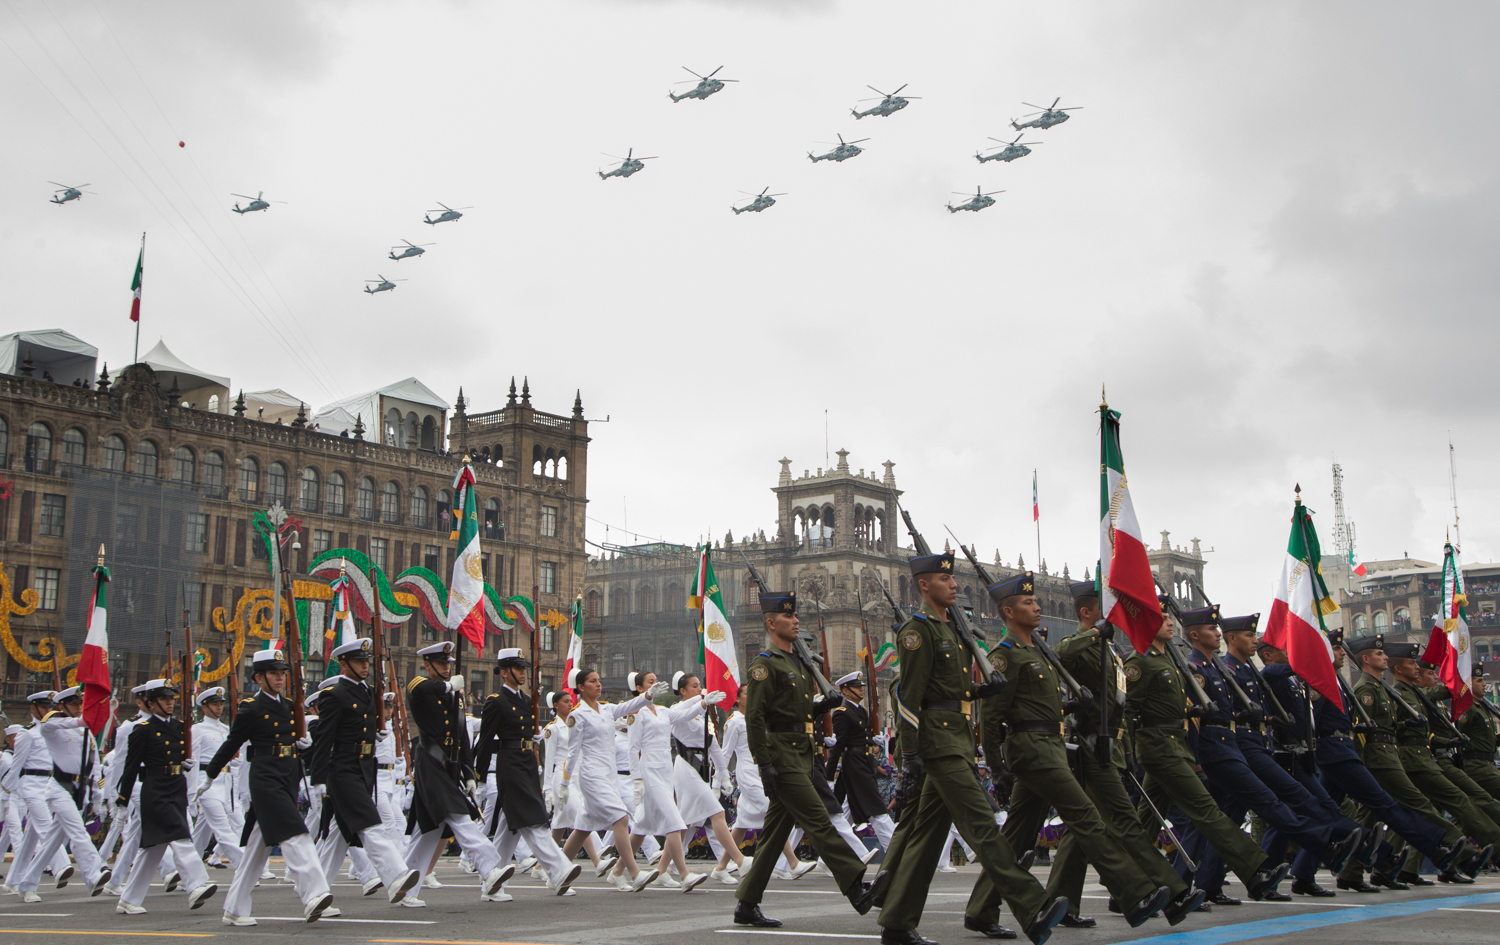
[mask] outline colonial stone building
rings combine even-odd
[[[1426,644],[1432,627],[1441,620],[1442,564],[1408,558],[1364,562],[1368,574],[1352,577],[1352,587],[1339,589],[1340,617],[1347,636],[1362,636],[1374,633],[1385,633],[1388,639]],[[1468,600],[1466,612],[1471,632],[1474,660],[1500,660],[1500,615],[1496,612],[1500,599],[1500,564],[1476,564],[1463,567]]]
[[[528,385],[498,410],[470,414],[460,391],[452,410],[415,379],[340,404],[375,402],[384,412],[314,431],[303,408],[286,424],[248,416],[243,396],[202,410],[183,399],[177,374],[167,378],[141,362],[114,379],[105,371],[86,387],[44,381],[24,351],[0,378],[0,566],[8,591],[0,602],[0,635],[7,650],[4,698],[12,702],[34,688],[51,687],[53,652],[60,652],[64,677],[76,662],[85,632],[93,566],[102,543],[113,577],[109,599],[110,658],[118,687],[135,685],[161,670],[169,632],[179,653],[185,611],[209,670],[221,677],[236,650],[244,663],[269,633],[270,574],[265,543],[255,534],[255,513],[278,501],[298,520],[298,548],[291,556],[299,614],[319,647],[327,611],[327,578],[309,575],[309,564],[328,551],[350,548],[393,581],[404,570],[424,567],[446,582],[454,556],[451,486],[464,454],[473,454],[485,582],[501,597],[533,597],[540,620],[543,676],[561,675],[557,631],[584,582],[588,425],[577,396],[568,415],[533,408]],[[388,633],[398,674],[407,678],[417,670],[415,649],[452,634],[434,625],[432,608],[392,583],[386,598]],[[494,686],[487,661],[465,666],[480,693]],[[488,659],[502,642],[492,635],[484,650]]]

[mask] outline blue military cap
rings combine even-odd
[[[1330,646],[1337,647],[1344,647],[1344,631],[1340,628],[1327,630],[1327,639]]]
[[[1220,624],[1219,611],[1218,605],[1212,605],[1208,607],[1182,611],[1180,615],[1180,622],[1184,628],[1207,625],[1211,626]]]
[[[914,577],[931,573],[954,574],[954,555],[950,553],[912,557],[909,561],[910,574]]]
[[[1071,598],[1075,603],[1081,599],[1093,597],[1097,597],[1101,594],[1095,581],[1086,581],[1070,584],[1069,589]]]
[[[989,588],[988,592],[994,602],[1000,603],[1012,596],[1034,595],[1035,591],[1035,584],[1033,572],[1028,571],[1000,582]]]
[[[1373,634],[1375,635],[1351,639],[1346,647],[1349,652],[1357,654],[1366,650],[1377,649],[1385,649],[1384,634]]]
[[[1219,622],[1222,631],[1227,632],[1247,631],[1253,633],[1257,631],[1260,614],[1256,613],[1251,615],[1221,618]]]
[[[796,614],[796,591],[774,592],[768,592],[760,593],[759,600],[762,613]]]

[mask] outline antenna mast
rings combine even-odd
[[[1335,505],[1335,549],[1340,558],[1352,568],[1355,562],[1354,526],[1346,518],[1342,485],[1343,477],[1341,467],[1336,461],[1332,466],[1333,480],[1333,497]]]
[[[1461,534],[1459,528],[1459,517],[1456,492],[1456,453],[1452,442],[1450,433],[1449,453],[1450,465],[1450,498],[1453,506],[1454,540],[1455,547],[1461,548]]]

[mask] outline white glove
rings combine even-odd
[[[468,794],[475,796],[477,796],[477,783],[472,779],[465,781],[465,788]]]
[[[830,748],[835,747],[837,743],[836,739],[832,737],[824,737],[823,742],[824,746]]]
[[[658,681],[649,688],[646,693],[647,697],[652,701],[665,695],[672,691],[669,683],[665,681]]]
[[[643,780],[637,779],[632,782],[633,796],[633,807],[639,808],[643,803],[645,793]]]
[[[706,694],[703,699],[704,704],[709,705],[716,705],[724,701],[728,693],[721,691],[713,691]]]
[[[191,804],[196,805],[213,784],[213,779],[206,778],[195,792]]]
[[[326,796],[327,790],[325,784],[314,784],[312,787],[312,800],[320,804]]]
[[[449,679],[450,690],[456,692],[462,692],[464,689],[464,676],[454,676]]]
[[[821,705],[825,701],[825,697],[821,692],[813,697],[813,701],[814,705]]]
[[[569,796],[569,783],[566,781],[561,781],[556,793],[556,801],[558,806],[566,808]]]
[[[716,789],[723,797],[727,798],[733,795],[735,787],[732,781],[725,777],[718,782]]]
[[[629,716],[615,720],[615,727],[618,732],[628,732],[629,726]]]
[[[377,742],[382,742],[390,737],[390,733],[383,730],[377,731],[376,738]]]
[[[305,750],[311,747],[312,743],[312,740],[310,736],[304,736],[296,740],[296,747],[300,750]]]
[[[554,792],[550,788],[544,790],[544,801],[546,809],[549,813],[553,813],[555,809]]]

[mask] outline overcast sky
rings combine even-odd
[[[566,414],[579,388],[592,425],[589,538],[618,541],[774,530],[777,459],[815,470],[840,446],[858,470],[892,459],[904,502],[931,535],[947,523],[986,554],[1036,565],[1029,486],[1039,470],[1043,556],[1077,575],[1097,557],[1099,390],[1122,412],[1126,466],[1147,542],[1203,540],[1210,594],[1232,613],[1267,609],[1298,481],[1332,546],[1331,461],[1341,462],[1361,559],[1440,556],[1448,506],[1448,437],[1457,445],[1466,559],[1487,562],[1498,552],[1495,408],[1500,57],[1493,54],[1500,10],[1490,3],[1038,3],[554,0],[544,3],[158,3],[17,0],[0,9],[0,251],[10,330],[61,327],[93,342],[114,369],[130,360],[129,281],[141,230],[149,231],[142,351],[164,338],[179,356],[248,390],[281,387],[316,405],[415,375],[451,401],[461,384],[474,410],[501,407],[511,375],[529,376],[537,408]],[[979,165],[972,156],[1013,117],[1057,98],[1081,109],[1020,161]],[[737,83],[707,101],[668,102],[670,84],[721,65]],[[908,83],[915,100],[895,117],[852,119],[855,100]],[[595,172],[628,148],[658,157],[632,179],[600,181]],[[984,212],[949,214],[943,203],[977,187],[1006,191]],[[809,163],[836,135],[871,139],[853,161]],[[787,192],[763,214],[730,214],[741,191]],[[392,262],[383,256],[399,239],[437,243],[420,259]],[[52,206],[48,181],[91,184],[81,202]],[[457,224],[421,225],[437,201],[471,209]],[[240,218],[229,193],[287,201]],[[376,274],[410,280],[379,296],[359,291]]]

